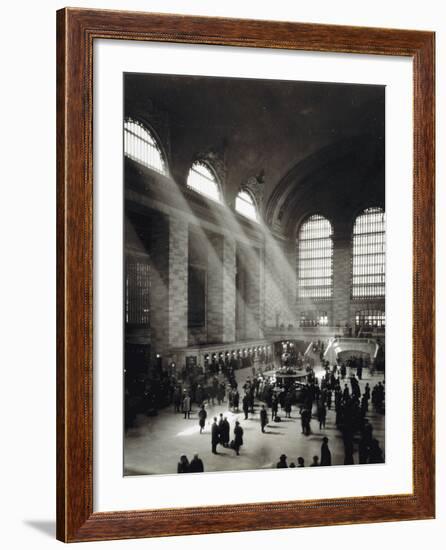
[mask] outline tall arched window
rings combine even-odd
[[[385,213],[382,208],[376,207],[372,207],[363,211],[356,219],[353,230],[353,256],[352,279],[352,294],[353,298],[363,298],[384,297],[385,293]]]
[[[298,237],[298,294],[300,298],[309,298],[324,299],[331,298],[332,294],[332,280],[333,270],[332,266],[333,254],[332,229],[331,223],[327,219],[320,215],[313,215],[301,226]]]
[[[209,198],[217,202],[222,202],[222,197],[220,187],[216,176],[206,163],[199,161],[193,162],[193,164],[189,172],[187,183],[188,187]]]
[[[147,128],[137,121],[127,118],[124,122],[124,151],[125,155],[135,161],[164,175],[168,175],[167,165],[160,147],[154,137]]]
[[[249,192],[245,191],[240,191],[236,197],[235,206],[236,211],[245,217],[249,219],[254,221],[258,221],[258,215],[256,206],[254,200]]]

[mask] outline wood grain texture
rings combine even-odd
[[[434,53],[434,34],[430,32],[168,15],[66,8],[57,12],[57,538],[66,542],[205,533],[430,518],[434,517],[435,502],[434,415]],[[414,171],[413,194],[414,207],[413,356],[414,401],[413,426],[413,490],[412,494],[369,497],[194,508],[93,513],[93,400],[92,387],[93,365],[93,204],[92,97],[93,41],[98,38],[242,46],[316,51],[409,56],[414,60]]]

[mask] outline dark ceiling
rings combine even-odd
[[[335,150],[338,145],[367,139],[367,158],[354,163],[353,170],[359,167],[363,173],[365,164],[375,185],[385,185],[376,183],[376,173],[383,173],[384,155],[385,86],[288,81],[145,74],[125,74],[125,114],[134,116],[143,115],[155,128],[161,112],[167,114],[171,158],[175,165],[173,172],[179,179],[184,178],[193,159],[197,152],[213,149],[224,155],[227,171],[226,182],[229,194],[235,195],[248,178],[258,175],[263,169],[265,176],[265,204],[281,182],[302,163],[312,158],[323,160],[323,151]]]

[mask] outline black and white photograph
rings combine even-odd
[[[124,476],[157,475],[267,469],[336,466],[351,467],[385,462],[385,293],[386,239],[385,198],[385,86],[321,82],[162,74],[124,73],[123,78],[124,103],[123,107],[124,285],[123,294]]]

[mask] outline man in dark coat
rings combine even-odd
[[[239,393],[237,389],[236,388],[233,394],[233,405],[234,409],[238,412],[239,410],[239,401],[240,397]]]
[[[250,406],[250,399],[248,394],[245,394],[243,398],[242,403],[243,411],[245,416],[245,420],[248,419],[248,414]]]
[[[319,429],[325,428],[326,422],[326,418],[327,410],[324,403],[320,402],[318,405],[318,411]]]
[[[268,417],[267,412],[264,405],[262,405],[262,407],[260,411],[260,417],[261,429],[262,433],[265,433],[265,428],[268,423]]]
[[[194,458],[191,461],[189,465],[189,472],[192,473],[204,472],[204,466],[202,461],[199,457],[198,454],[194,454]]]
[[[311,413],[309,409],[305,408],[304,408],[301,413],[301,417],[302,433],[307,436],[310,435],[311,431],[310,423],[311,421]]]
[[[201,434],[205,426],[207,415],[207,413],[203,404],[202,403],[201,408],[198,414],[199,419],[200,433]]]
[[[182,400],[181,389],[177,386],[174,391],[173,399],[174,403],[174,408],[176,413],[181,411],[180,410]]]
[[[212,453],[214,454],[218,454],[216,449],[219,442],[219,428],[217,424],[217,417],[214,417],[213,423],[211,429],[211,437]]]
[[[323,466],[331,466],[331,453],[328,446],[328,438],[324,436],[323,441],[323,442],[321,446],[321,456],[320,465]]]
[[[288,392],[285,397],[284,404],[285,411],[286,415],[285,414],[286,418],[291,418],[292,405],[292,401],[291,396]]]
[[[201,385],[198,385],[197,390],[196,388],[195,400],[198,405],[201,406],[204,400],[204,391]]]
[[[239,455],[239,452],[240,448],[243,444],[243,430],[238,421],[236,421],[234,431],[234,449],[237,455]]]
[[[229,422],[225,416],[219,426],[220,432],[220,442],[225,448],[228,447],[230,438],[230,426]]]
[[[272,406],[271,404],[272,412],[272,420],[276,420],[275,419],[278,413],[279,402],[277,397],[275,395],[272,400]]]

